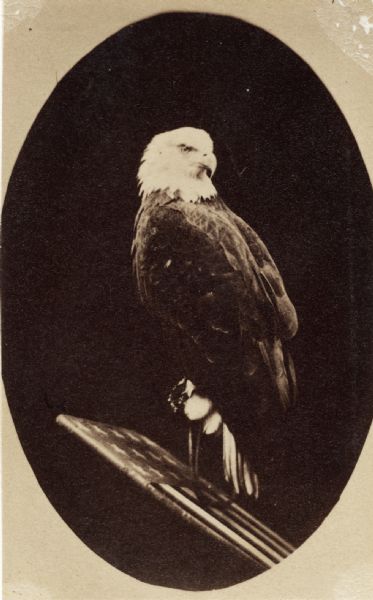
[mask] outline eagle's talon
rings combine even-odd
[[[179,413],[193,393],[194,387],[192,383],[184,377],[173,387],[167,400],[171,408],[175,414]]]

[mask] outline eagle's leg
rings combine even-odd
[[[187,378],[183,378],[179,383],[175,385],[171,392],[168,400],[172,409],[176,414],[182,413],[189,423],[188,442],[188,458],[191,471],[195,480],[198,480],[199,472],[199,456],[202,432],[203,427],[207,416],[211,413],[212,403],[208,398],[204,397],[197,393],[195,385]]]
[[[191,421],[189,425],[188,440],[188,447],[189,465],[191,469],[194,479],[198,480],[199,474],[199,455],[201,439],[202,429],[202,421]]]

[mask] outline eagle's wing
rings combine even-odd
[[[134,246],[134,266],[141,299],[151,312],[159,316],[165,325],[179,332],[180,344],[188,376],[199,386],[221,388],[234,387],[234,382],[244,379],[266,404],[269,396],[278,396],[282,405],[287,406],[291,395],[292,365],[284,357],[281,340],[283,333],[295,327],[283,324],[289,309],[284,303],[284,294],[280,294],[282,281],[273,262],[265,261],[272,267],[263,271],[260,262],[235,220],[236,216],[219,203],[218,210],[202,204],[190,204],[176,201],[166,206],[149,207],[139,216]]]
[[[259,271],[262,284],[269,299],[275,307],[278,319],[279,331],[280,338],[285,340],[290,339],[295,335],[298,329],[298,321],[296,311],[286,292],[282,278],[266,246],[257,234],[248,224],[225,205],[224,208],[231,217],[244,237],[256,262]]]

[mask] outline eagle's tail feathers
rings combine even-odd
[[[233,485],[233,488],[236,494],[239,494],[240,490],[240,487],[238,475],[238,455],[236,442],[234,437],[229,431],[229,454],[228,458],[230,465],[231,481]]]
[[[243,472],[245,489],[247,494],[249,495],[253,495],[254,493],[254,487],[253,483],[254,483],[253,479],[251,476],[248,462],[245,458],[243,465]]]
[[[257,474],[251,469],[249,461],[242,453],[238,447],[235,438],[224,422],[222,427],[223,443],[223,467],[225,480],[232,485],[233,490],[237,495],[243,493],[249,496],[253,496],[257,499],[259,495],[259,484]]]
[[[285,356],[289,382],[291,391],[291,399],[293,404],[296,402],[297,398],[297,382],[295,368],[293,359],[289,352],[286,352]]]
[[[222,429],[222,433],[223,441],[222,439],[223,457],[223,463],[224,477],[227,482],[229,482],[231,478],[230,470],[229,451],[229,437],[230,433],[227,424],[223,423]]]

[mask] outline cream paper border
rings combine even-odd
[[[146,585],[120,572],[100,558],[81,542],[65,524],[50,504],[38,485],[19,443],[5,400],[3,406],[3,496],[5,565],[4,570],[4,600],[94,600],[181,599],[204,596],[208,599],[297,600],[362,600],[373,598],[373,478],[372,474],[373,432],[369,436],[360,460],[340,501],[319,530],[292,556],[279,566],[252,580],[224,590],[192,593]],[[174,0],[140,0],[136,4],[123,0],[43,0],[39,14],[28,16],[5,34],[4,46],[3,137],[3,192],[25,137],[37,114],[56,84],[77,61],[107,37],[130,23],[160,12],[176,10],[190,10],[235,16],[266,29],[288,45],[312,67],[337,101],[352,129],[372,178],[373,168],[373,78],[338,47],[321,27],[316,15],[317,9],[334,0]],[[31,0],[5,0],[5,4],[28,5]],[[361,0],[369,12],[373,15],[373,2]]]

